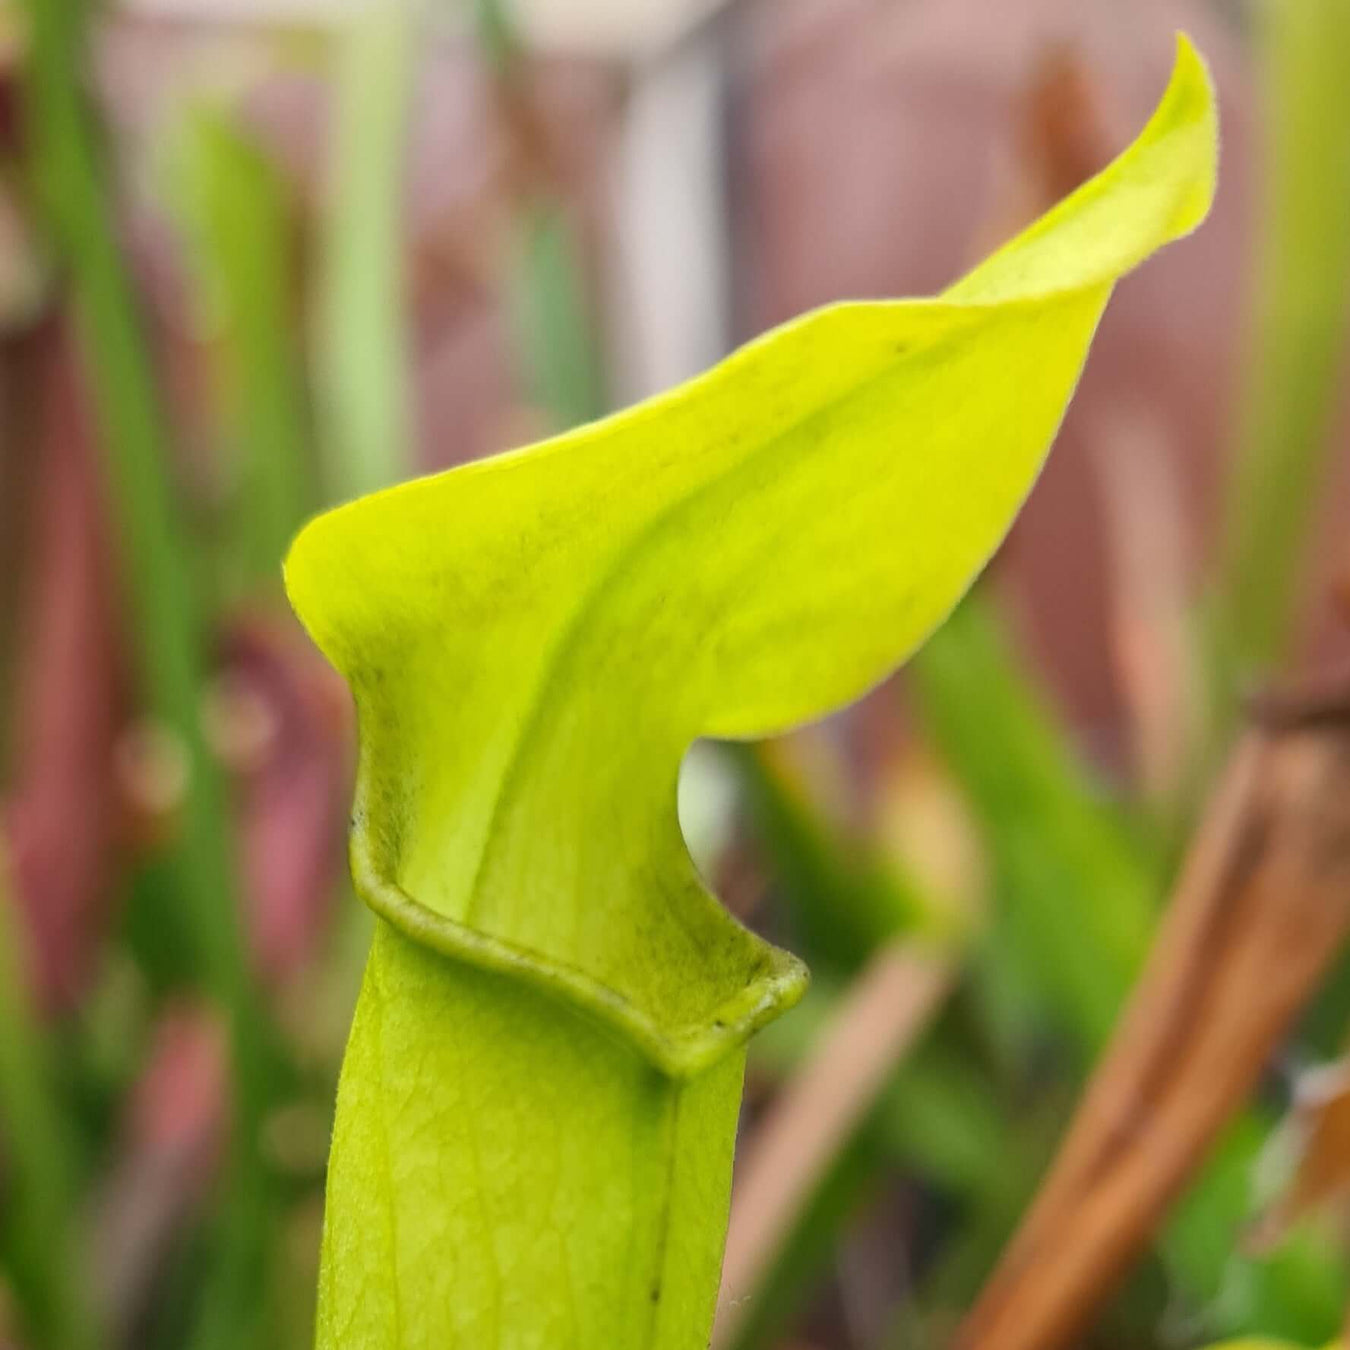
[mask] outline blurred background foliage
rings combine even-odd
[[[680,809],[690,847],[733,911],[807,957],[816,979],[805,1006],[760,1037],[752,1054],[718,1350],[897,1350],[946,1344],[1023,1213],[1150,949],[1183,853],[1254,692],[1278,676],[1343,662],[1350,572],[1344,391],[1350,306],[1350,0],[648,0],[532,0],[360,5],[349,0],[10,0],[0,28],[0,1344],[37,1350],[297,1347],[308,1342],[332,1092],[369,928],[340,865],[353,744],[347,695],[287,617],[279,559],[306,514],[357,493],[536,438],[681,380],[768,325],[833,298],[929,293],[1107,160],[1140,123],[1164,82],[1176,27],[1191,32],[1215,68],[1224,126],[1221,194],[1211,223],[1120,288],[1047,472],[991,572],[907,671],[828,724],[764,747],[698,747],[685,764]],[[1082,1343],[1179,1348],[1256,1332],[1324,1345],[1344,1317],[1350,1124],[1334,1068],[1350,1019],[1350,962],[1342,960]]]

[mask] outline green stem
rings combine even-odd
[[[521,207],[519,223],[520,241],[514,300],[518,342],[537,403],[548,411],[559,429],[567,429],[598,417],[605,408],[594,337],[594,324],[586,305],[575,246],[565,215],[556,203],[542,198]]]
[[[272,1071],[266,1030],[250,977],[233,872],[225,786],[205,744],[198,709],[207,663],[207,633],[193,584],[192,550],[180,527],[184,512],[173,491],[171,446],[132,286],[118,246],[118,226],[102,173],[91,114],[83,97],[85,5],[28,0],[30,38],[26,86],[35,170],[49,225],[65,267],[100,427],[129,610],[136,632],[142,691],[150,714],[172,736],[183,756],[188,775],[170,865],[195,941],[195,955],[208,987],[229,1016],[235,1073],[234,1179],[228,1194],[237,1200],[265,1186],[258,1127],[270,1089]],[[256,1302],[253,1292],[239,1290],[242,1301]]]
[[[1078,759],[1065,733],[1012,655],[995,611],[977,595],[967,599],[915,658],[908,669],[918,695],[924,728],[966,795],[986,835],[1002,903],[997,918],[998,938],[1027,965],[1033,986],[1064,1029],[1090,1054],[1104,1044],[1148,950],[1161,886],[1156,867]]]
[[[389,0],[361,8],[337,42],[334,89],[337,102],[331,160],[334,170],[324,264],[319,380],[321,428],[330,459],[331,486],[339,497],[355,496],[385,486],[408,472],[411,440],[405,372],[408,364],[404,326],[401,231],[405,140],[413,64],[415,20],[411,3]]]
[[[842,838],[759,746],[733,743],[722,748],[735,770],[754,832],[772,862],[775,879],[804,950],[810,952],[814,968],[853,975],[883,944],[904,934],[930,934],[941,922],[940,907],[922,893],[895,858],[882,858],[859,841]]]
[[[87,1350],[95,1344],[94,1327],[85,1299],[84,1266],[74,1219],[78,1198],[74,1150],[53,1086],[49,1047],[28,1003],[20,929],[7,882],[5,857],[0,853],[0,1123],[13,1193],[5,1206],[5,1246],[29,1330],[54,1350]]]
[[[203,107],[187,118],[172,165],[171,199],[189,240],[203,306],[214,326],[213,368],[224,461],[238,474],[232,484],[232,572],[248,591],[277,589],[284,550],[314,498],[307,471],[308,430],[300,365],[294,345],[293,281],[286,188],[281,175],[260,148],[234,125],[224,111]]]
[[[1210,633],[1215,705],[1212,750],[1221,749],[1234,722],[1243,683],[1280,664],[1298,616],[1296,602],[1306,575],[1310,540],[1333,448],[1329,434],[1339,397],[1350,316],[1350,84],[1343,62],[1350,45],[1350,0],[1301,0],[1266,6],[1266,184],[1259,198],[1263,215],[1255,335],[1244,388],[1249,391],[1228,507],[1221,561],[1213,592]]]
[[[515,204],[516,247],[507,286],[520,364],[535,402],[562,431],[595,419],[606,411],[597,326],[586,300],[585,281],[574,234],[555,185],[544,168],[527,153],[522,156],[534,175]],[[502,115],[508,129],[515,132],[534,115],[529,107],[522,41],[502,0],[475,0],[474,11],[479,50],[498,88],[500,108],[515,110]]]

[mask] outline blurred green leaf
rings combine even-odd
[[[100,420],[144,692],[149,709],[186,756],[187,787],[175,843],[175,878],[178,896],[189,906],[200,961],[216,994],[236,1013],[244,1097],[255,1086],[262,1039],[239,926],[222,782],[205,745],[198,712],[205,665],[205,622],[192,588],[193,570],[173,488],[171,444],[131,285],[117,246],[117,231],[89,118],[73,73],[83,68],[79,6],[52,6],[33,0],[28,84],[34,137],[34,165],[52,229],[64,256]]]
[[[88,1276],[80,1244],[78,1179],[74,1144],[55,1084],[53,1048],[29,1003],[20,922],[9,887],[8,860],[0,851],[0,1141],[6,1161],[6,1201],[0,1216],[0,1239],[29,1332],[52,1350],[92,1350],[96,1343],[95,1328],[86,1299]]]
[[[786,902],[802,946],[819,966],[838,972],[855,972],[887,939],[924,928],[929,917],[924,900],[893,859],[874,858],[861,840],[840,840],[792,779],[757,746],[737,745],[729,747],[757,833],[773,861],[778,890]]]
[[[1162,1251],[1182,1290],[1193,1303],[1197,1315],[1214,1335],[1251,1329],[1316,1345],[1340,1323],[1347,1294],[1346,1272],[1340,1254],[1326,1243],[1324,1235],[1308,1223],[1298,1224],[1276,1249],[1260,1258],[1240,1251],[1237,1238],[1254,1220],[1258,1171],[1274,1122],[1255,1109],[1234,1122],[1219,1142],[1196,1185],[1177,1205],[1162,1240]],[[1227,1241],[1216,1241],[1216,1234],[1231,1235]]]
[[[130,277],[119,251],[119,235],[91,114],[84,100],[86,5],[30,0],[25,84],[33,173],[66,276],[78,323],[100,428],[142,693],[149,714],[183,758],[185,790],[176,812],[170,857],[174,901],[187,911],[194,961],[209,991],[230,1013],[234,1062],[234,1184],[229,1188],[221,1247],[225,1282],[209,1319],[212,1332],[237,1349],[250,1343],[249,1333],[231,1328],[259,1306],[265,1232],[252,1220],[268,1182],[258,1150],[258,1126],[275,1083],[277,1054],[254,990],[240,924],[224,783],[205,743],[199,712],[207,660],[207,622],[194,589],[193,554],[184,532],[182,503],[175,496],[172,444]]]
[[[236,581],[252,587],[276,585],[286,546],[313,500],[301,363],[291,341],[297,315],[289,193],[275,165],[222,109],[200,107],[185,117],[170,147],[166,169],[168,195],[187,236],[196,276],[198,304],[212,347],[217,422],[221,425],[221,461],[231,475],[230,514]]]
[[[547,410],[560,428],[567,428],[595,418],[603,409],[602,385],[593,338],[594,326],[589,319],[574,242],[562,210],[555,205],[537,201],[524,209],[520,223],[519,262],[514,275],[513,300],[520,345],[539,406]]]
[[[387,485],[409,469],[413,451],[406,373],[410,364],[405,324],[402,226],[408,107],[413,86],[419,6],[409,0],[353,8],[334,43],[335,122],[329,154],[329,186],[319,315],[317,385],[319,422],[331,497],[351,496]]]
[[[1211,637],[1216,706],[1209,753],[1221,753],[1246,684],[1282,660],[1299,616],[1296,604],[1334,447],[1331,425],[1340,401],[1350,328],[1350,81],[1346,77],[1346,52],[1350,50],[1350,0],[1303,0],[1260,7],[1260,51],[1265,54],[1265,181],[1259,197],[1262,236],[1257,277],[1256,326],[1244,389],[1245,409],[1212,602]]]
[[[1138,837],[1083,765],[1066,733],[1016,662],[994,612],[977,597],[969,598],[918,656],[909,671],[920,702],[923,725],[967,794],[987,840],[999,898],[989,942],[1006,955],[1008,940],[1033,976],[1036,989],[1084,1050],[1094,1054],[1105,1042],[1148,951],[1161,888],[1160,874]]]
[[[1235,1340],[1231,1340],[1209,1347],[1208,1350],[1300,1350],[1292,1342],[1262,1338],[1242,1338]],[[1338,1350],[1340,1343],[1336,1342],[1326,1348],[1326,1350]]]

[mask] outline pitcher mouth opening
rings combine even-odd
[[[379,866],[368,829],[358,814],[350,838],[351,871],[356,891],[371,910],[409,939],[451,961],[516,977],[599,1023],[622,1038],[668,1078],[688,1078],[702,1073],[744,1043],[754,1032],[800,1001],[809,983],[808,969],[799,958],[766,942],[758,941],[761,960],[747,972],[746,982],[697,1020],[673,1025],[658,1012],[575,965],[465,924],[420,902]]]

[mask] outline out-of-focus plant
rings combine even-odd
[[[9,891],[7,858],[0,851],[0,1028],[0,1127],[13,1171],[0,1236],[6,1260],[15,1277],[15,1292],[32,1329],[56,1350],[85,1350],[97,1344],[87,1293],[86,1269],[76,1233],[77,1179],[69,1128],[56,1092],[51,1047],[29,1008],[24,956]]]
[[[1163,884],[1157,850],[1074,757],[1065,735],[1007,651],[996,616],[981,596],[971,596],[918,656],[911,669],[924,717],[923,724],[971,799],[987,838],[999,896],[990,942],[979,965],[990,1015],[1005,1023],[1058,1027],[1086,1068],[1102,1049],[1144,961]],[[1215,1241],[1215,1233],[1237,1231],[1249,1216],[1251,1180],[1270,1122],[1256,1109],[1229,1129],[1193,1190],[1181,1201],[1159,1245],[1179,1292],[1203,1306],[1228,1329],[1257,1325],[1293,1334],[1322,1327],[1337,1314],[1342,1287],[1335,1257],[1303,1231],[1258,1260]],[[1079,897],[1094,897],[1090,911],[1068,924],[1064,917]]]
[[[382,488],[407,470],[411,444],[401,234],[404,156],[402,152],[412,86],[419,6],[411,0],[393,0],[386,4],[355,7],[346,20],[335,49],[334,76],[336,99],[328,229],[323,250],[323,277],[318,314],[316,382],[319,420],[328,468],[329,499]]]
[[[274,589],[286,543],[312,504],[308,458],[308,432],[299,357],[291,343],[297,317],[288,195],[281,173],[222,109],[201,107],[186,116],[167,159],[167,194],[183,227],[195,273],[199,320],[211,346],[214,401],[221,430],[220,461],[233,477],[227,485],[230,553],[224,569],[237,589]]]
[[[1318,503],[1326,483],[1331,436],[1350,330],[1350,85],[1344,57],[1350,46],[1350,4],[1345,0],[1308,0],[1259,6],[1265,75],[1265,183],[1259,197],[1261,233],[1253,341],[1244,388],[1243,419],[1210,615],[1213,712],[1209,754],[1222,750],[1246,683],[1267,674],[1285,658],[1300,615],[1298,602]]]
[[[1019,667],[986,599],[971,596],[917,659],[911,672],[923,718],[922,725],[965,790],[986,833],[1001,904],[995,907],[994,939],[1003,958],[1011,954],[1059,1025],[1088,1056],[1102,1047],[1146,953],[1160,888],[1158,872],[1136,830],[1077,760],[1063,730]],[[1073,924],[1064,922],[1067,909],[1078,908]]]
[[[229,1018],[233,1056],[232,1180],[216,1220],[212,1282],[196,1344],[244,1346],[261,1335],[271,1183],[262,1154],[262,1122],[278,1079],[278,1053],[252,981],[241,927],[223,776],[209,749],[201,717],[201,695],[210,658],[208,629],[172,472],[171,438],[130,277],[119,248],[117,223],[83,83],[86,6],[30,3],[26,85],[32,175],[77,317],[106,459],[106,477],[117,530],[123,588],[132,622],[143,701],[165,755],[183,781],[166,852],[173,910],[163,925],[190,938],[192,970]]]
[[[1209,1347],[1209,1350],[1301,1350],[1291,1342],[1256,1338],[1233,1340]],[[1324,1350],[1338,1350],[1341,1342],[1334,1342]]]
[[[714,1300],[746,1037],[802,992],[803,967],[736,924],[702,887],[685,850],[673,809],[678,761],[697,735],[763,736],[848,702],[896,666],[941,620],[1001,538],[1043,461],[1116,278],[1203,218],[1213,192],[1214,104],[1201,62],[1183,41],[1172,83],[1149,127],[1116,163],[935,301],[840,305],[790,323],[674,393],[532,449],[379,494],[318,519],[297,539],[286,569],[291,598],[318,643],[354,687],[363,743],[351,854],[357,888],[380,917],[343,1072],[330,1168],[319,1320],[320,1346],[562,1344],[690,1348],[705,1343]]]

